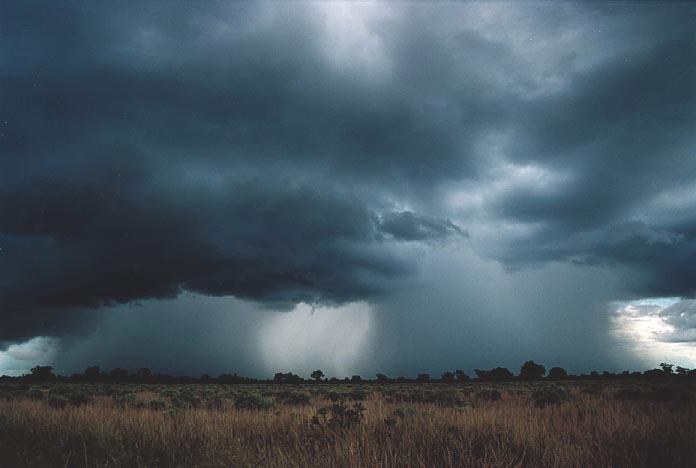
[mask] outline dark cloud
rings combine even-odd
[[[694,295],[696,243],[694,130],[696,122],[696,10],[690,4],[616,4],[500,5],[487,2],[456,5],[396,4],[388,6],[305,3],[20,3],[0,4],[0,210],[0,339],[9,342],[38,335],[58,336],[105,319],[92,309],[176,297],[183,292],[236,297],[287,311],[299,302],[329,304],[372,301],[386,311],[401,309],[406,288],[435,291],[451,299],[439,307],[449,311],[462,299],[432,287],[418,266],[445,243],[467,238],[475,253],[524,276],[533,267],[552,275],[556,267],[622,278],[613,291],[602,290],[602,302],[583,303],[596,321],[603,304],[625,295]],[[565,318],[582,314],[580,306],[564,304]],[[552,299],[540,306],[546,317],[557,313]],[[584,285],[597,283],[579,272]],[[500,282],[516,283],[497,271]],[[487,269],[469,257],[461,261]],[[593,321],[587,333],[603,329]]]
[[[433,218],[425,216],[420,216],[410,211],[398,212],[386,213],[381,220],[381,230],[395,239],[409,241],[427,241],[442,240],[452,236],[468,237],[467,233],[449,220]]]

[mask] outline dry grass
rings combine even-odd
[[[17,389],[0,402],[0,466],[308,466],[327,467],[484,466],[489,467],[526,466],[589,467],[693,466],[696,455],[696,405],[691,401],[624,400],[615,397],[615,387],[587,394],[578,385],[566,385],[568,396],[560,403],[537,409],[532,402],[533,385],[511,384],[497,386],[503,398],[496,402],[477,397],[477,385],[361,386],[365,394],[363,418],[346,425],[331,424],[331,414],[314,418],[333,403],[324,398],[329,391],[348,393],[350,386],[329,389],[306,386],[297,390],[313,394],[308,405],[285,405],[272,387],[261,388],[214,386],[131,388],[135,401],[161,398],[166,409],[156,410],[119,405],[101,389],[86,389],[97,394],[89,403],[56,409],[41,400],[27,398]],[[277,402],[267,410],[236,410],[233,401],[243,393],[255,392]],[[194,407],[172,408],[171,401],[177,393],[198,394],[202,402]],[[429,402],[404,403],[400,401],[426,390]],[[214,410],[204,402],[211,397],[220,400]]]

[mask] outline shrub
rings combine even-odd
[[[242,410],[258,410],[265,409],[269,408],[273,406],[273,402],[270,400],[265,398],[260,395],[254,394],[246,394],[238,397],[235,402],[235,408]]]
[[[165,409],[166,405],[163,400],[153,400],[149,401],[148,406],[149,409],[157,411]]]
[[[68,400],[62,396],[55,394],[49,394],[47,400],[47,404],[52,408],[59,409],[64,408],[68,405]]]
[[[412,405],[402,405],[392,410],[392,416],[397,417],[403,419],[403,418],[415,416],[417,412],[416,407]]]
[[[338,392],[333,390],[326,393],[325,398],[329,400],[329,401],[336,402],[347,399],[347,395],[344,393]]]
[[[68,400],[72,406],[80,406],[88,403],[91,401],[91,397],[83,392],[74,391],[68,396]]]
[[[26,391],[25,395],[29,398],[35,400],[40,400],[44,398],[44,392],[39,389],[35,388],[30,388],[30,389]]]
[[[364,401],[367,397],[368,393],[364,390],[360,389],[353,389],[348,395],[351,400],[356,401]]]
[[[536,408],[543,408],[547,406],[556,405],[560,404],[568,399],[568,393],[565,388],[557,386],[545,386],[533,392],[532,399]]]
[[[365,407],[360,402],[356,402],[351,407],[343,403],[334,404],[329,407],[321,407],[311,419],[311,425],[316,426],[326,425],[334,429],[346,429],[358,424],[363,420]]]
[[[48,391],[49,396],[52,395],[56,395],[66,397],[72,393],[73,391],[72,387],[60,385],[52,388]]]
[[[485,388],[481,390],[477,393],[478,398],[485,400],[492,401],[498,401],[501,399],[501,395],[499,391],[494,389]]]
[[[644,390],[639,387],[635,386],[627,386],[623,387],[616,391],[615,398],[623,400],[636,400],[646,398],[647,394]]]
[[[214,398],[207,400],[207,408],[210,410],[223,410],[224,408],[224,402],[222,398],[218,397],[214,397]]]
[[[287,405],[306,405],[310,403],[310,398],[307,394],[301,393],[293,393],[288,395],[284,398],[283,403]]]
[[[454,406],[454,409],[461,412],[468,412],[473,410],[474,409],[474,405],[472,403],[468,402],[461,402]]]
[[[677,386],[659,386],[653,388],[653,399],[657,401],[689,401],[693,400],[693,395],[685,388]]]

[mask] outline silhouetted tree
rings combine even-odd
[[[455,371],[456,379],[459,382],[465,382],[470,380],[469,376],[462,370],[457,370]]]
[[[449,383],[454,382],[455,378],[455,374],[452,372],[446,371],[448,372],[443,373],[441,377],[441,380],[444,382]]]
[[[507,368],[497,367],[489,370],[474,369],[480,381],[503,381],[512,380],[514,376]]]
[[[664,362],[659,365],[666,377],[667,376],[671,376],[673,372],[674,364],[670,364]]]
[[[550,369],[548,374],[548,378],[554,380],[559,380],[566,379],[568,375],[565,369],[560,367],[554,367]]]
[[[429,382],[431,378],[429,374],[425,373],[421,373],[416,377],[416,381],[420,383],[425,383]]]
[[[350,381],[353,383],[357,383],[362,382],[362,379],[360,375],[352,375]]]
[[[145,380],[149,379],[152,374],[151,370],[148,368],[139,368],[136,373],[137,377],[141,380]]]
[[[50,381],[56,379],[56,377],[53,373],[53,366],[36,366],[31,368],[31,372],[30,376],[28,376],[30,380],[37,381]]]
[[[279,383],[288,384],[301,383],[303,379],[297,375],[296,375],[291,372],[285,373],[279,372],[274,375],[274,382]]]
[[[324,377],[324,373],[320,370],[314,370],[309,376],[317,382],[320,382]]]
[[[546,372],[546,368],[542,365],[538,364],[531,360],[529,360],[522,365],[520,370],[519,377],[522,380],[537,380],[541,379]]]
[[[652,369],[645,371],[643,374],[644,377],[649,378],[658,378],[663,377],[666,375],[663,369]]]
[[[88,381],[98,381],[101,374],[99,366],[89,366],[91,367],[86,368],[83,374],[84,379]]]
[[[111,379],[117,382],[122,382],[128,380],[129,374],[128,370],[120,368],[116,368],[112,370],[111,369],[110,375]]]
[[[677,366],[675,371],[678,376],[687,376],[689,373],[689,369],[681,366]]]
[[[385,383],[389,381],[389,379],[386,375],[381,373],[377,373],[376,376],[376,381],[380,383]]]

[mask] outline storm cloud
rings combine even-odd
[[[574,360],[554,337],[565,323],[576,323],[576,350],[595,349],[577,368],[614,362],[605,308],[614,301],[654,296],[692,297],[696,291],[696,48],[696,8],[688,4],[562,3],[558,4],[260,3],[75,3],[15,2],[0,7],[0,344],[9,345],[51,336],[71,345],[57,355],[67,363],[90,353],[116,365],[114,351],[87,346],[95,329],[126,342],[140,323],[136,312],[117,313],[143,301],[151,316],[166,316],[164,304],[177,303],[176,315],[196,308],[184,293],[200,298],[207,324],[220,323],[220,305],[208,296],[229,297],[234,316],[260,317],[309,305],[350,310],[353,304],[369,304],[372,326],[382,330],[379,364],[404,372],[487,355],[472,343],[504,341],[519,321],[534,323],[521,339],[486,354],[507,363],[521,351]],[[400,348],[423,319],[432,324],[432,333],[414,338],[428,353],[389,357],[388,347]],[[471,346],[444,346],[449,330],[471,329]],[[257,356],[234,364],[248,372],[267,367]],[[541,298],[536,295],[550,281],[556,285]],[[214,358],[210,367],[223,368],[224,358]],[[215,326],[204,325],[196,344]],[[205,365],[202,357],[184,370]]]

